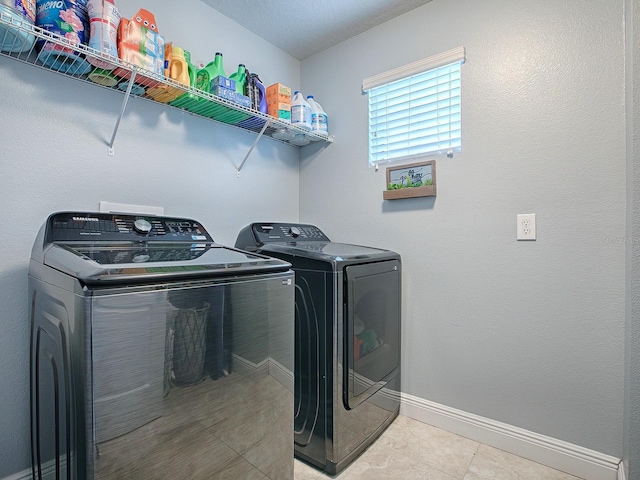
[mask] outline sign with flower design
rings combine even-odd
[[[429,196],[436,196],[436,181],[435,160],[427,161],[394,167],[388,167],[386,171],[386,176],[387,188],[383,193],[384,200],[392,200],[404,198],[409,198]]]

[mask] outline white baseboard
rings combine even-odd
[[[619,466],[618,473],[618,479],[616,480],[626,480],[626,475],[624,467],[624,464],[621,462]]]
[[[448,431],[517,455],[586,480],[624,480],[624,474],[620,478],[620,459],[556,439],[429,401],[404,393],[401,396],[401,414]]]
[[[257,364],[235,354],[233,354],[234,364],[234,369],[238,372],[248,375],[256,380],[269,375],[273,377],[290,391],[293,392],[294,388],[294,373],[290,370],[274,359],[270,357]]]
[[[290,391],[293,392],[294,390],[294,373],[279,362],[272,358],[269,358],[269,374],[272,376],[283,385]]]
[[[246,375],[249,375],[257,379],[266,376],[269,372],[269,358],[263,360],[259,363],[255,363],[240,356],[236,354],[233,354],[233,370]]]

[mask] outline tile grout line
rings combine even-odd
[[[478,442],[476,449],[473,454],[465,472],[460,480],[464,480],[467,476],[469,474],[470,468],[475,458],[478,453],[479,449],[482,444],[483,443]]]

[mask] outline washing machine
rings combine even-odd
[[[378,437],[399,413],[400,401],[401,258],[398,253],[377,248],[333,242],[315,225],[264,222],[250,224],[239,232],[235,247],[274,257],[291,263],[295,272],[295,335],[294,448],[296,457],[331,474],[341,471]]]
[[[29,307],[31,331],[31,420],[32,478],[88,479],[267,478],[275,480],[293,479],[293,442],[294,275],[288,262],[216,244],[200,222],[188,218],[85,212],[61,212],[50,215],[40,230],[32,249],[29,271]]]

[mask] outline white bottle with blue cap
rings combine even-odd
[[[304,97],[300,91],[295,91],[291,101],[291,124],[302,128],[306,130],[311,130],[311,106],[305,101]]]
[[[314,133],[328,135],[328,116],[319,103],[317,103],[312,95],[308,95],[306,102],[310,105],[311,109],[311,132]]]

